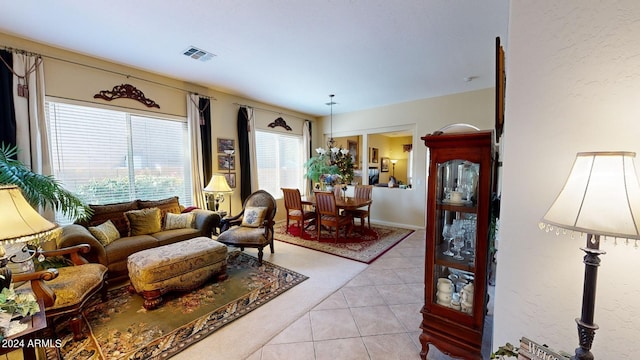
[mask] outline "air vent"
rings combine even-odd
[[[205,62],[210,60],[216,55],[212,53],[206,51],[193,46],[190,46],[190,47],[184,50],[183,53],[184,55],[200,61]]]

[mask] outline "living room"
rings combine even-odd
[[[635,1],[606,1],[595,4],[573,1],[560,3],[552,0],[532,3],[510,2],[509,41],[507,45],[507,87],[504,135],[502,139],[502,206],[493,338],[493,348],[508,342],[515,343],[523,336],[569,352],[578,345],[574,319],[579,315],[584,271],[579,247],[584,245],[584,240],[549,234],[539,230],[538,223],[560,190],[577,152],[603,150],[637,151],[637,96],[640,86],[638,67],[640,9]],[[597,358],[632,359],[637,350],[636,335],[640,330],[636,317],[640,307],[635,300],[640,294],[640,285],[634,277],[640,267],[634,241],[627,245],[621,240],[610,239],[601,246],[608,252],[602,257],[595,320],[599,327],[592,347]],[[487,130],[494,127],[494,89],[484,89],[333,116],[334,133],[343,137],[379,128],[393,130],[398,124],[414,126],[414,149],[425,148],[419,137],[452,123],[463,121]],[[137,80],[134,76],[181,88],[185,86],[183,82],[35,43],[6,34],[0,34],[1,45],[67,59],[133,76],[127,80],[162,105],[162,113],[185,116],[186,100],[183,93],[164,86]],[[48,95],[90,101],[97,89],[107,89],[123,81],[123,76],[45,58]],[[213,119],[229,119],[231,126],[220,124],[214,131],[216,137],[234,138],[237,102],[305,118],[309,115],[204,88],[190,87],[192,91],[215,98],[212,115]],[[401,199],[396,198],[398,191],[385,200],[385,192],[376,193],[376,200],[400,203],[412,217],[408,219],[397,212],[373,213],[374,218],[418,228],[424,226],[425,178]],[[414,174],[426,174],[426,151],[416,151]],[[322,144],[321,134],[328,133],[327,115],[317,118],[321,130],[315,133],[314,144]],[[241,207],[237,190],[231,202],[234,209]]]

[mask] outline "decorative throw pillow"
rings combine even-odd
[[[257,227],[261,226],[266,214],[267,207],[246,207],[245,209],[241,226],[252,227]]]
[[[192,228],[195,218],[195,214],[193,213],[176,214],[170,213],[166,213],[164,225],[164,230],[177,229]]]
[[[97,226],[92,226],[88,228],[91,234],[105,246],[117,239],[120,238],[120,233],[111,220],[107,220],[107,221]]]
[[[161,213],[160,208],[149,208],[138,210],[127,211],[125,215],[129,223],[130,232],[130,236],[142,235],[155,233],[161,231]]]

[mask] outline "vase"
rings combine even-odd
[[[325,188],[325,190],[329,192],[333,192],[334,188],[334,186],[332,185],[326,185]]]

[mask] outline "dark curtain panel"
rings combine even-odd
[[[16,146],[16,123],[12,89],[13,83],[13,74],[11,70],[13,66],[12,53],[0,49],[0,56],[2,60],[0,63],[0,143],[7,145]]]
[[[243,204],[245,200],[251,193],[251,174],[250,163],[248,127],[248,114],[246,108],[241,107],[238,112],[237,122],[238,138],[238,147],[237,152],[239,157],[240,173],[240,190],[241,200]]]
[[[206,98],[200,98],[199,102],[200,124],[202,148],[203,173],[205,185],[205,187],[213,175],[212,163],[213,155],[212,150],[211,127],[210,99]]]

